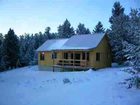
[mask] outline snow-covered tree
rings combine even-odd
[[[124,57],[123,46],[123,42],[127,37],[128,32],[127,28],[128,26],[129,18],[126,14],[125,16],[124,9],[119,2],[115,2],[112,10],[112,15],[109,20],[111,24],[111,29],[108,34],[109,34],[110,42],[110,43],[112,47],[113,56],[113,60],[118,63],[121,64],[125,61],[126,58]]]
[[[104,27],[103,29],[103,24],[99,21],[95,27],[93,31],[93,33],[104,33],[105,31]]]
[[[75,34],[74,29],[71,25],[69,21],[66,19],[62,25],[59,25],[58,30],[58,34],[60,38],[68,38],[74,35]]]
[[[17,63],[19,59],[19,41],[17,36],[14,32],[14,30],[10,29],[9,30],[7,34],[6,34],[3,42],[3,46],[4,50],[3,48],[4,54],[3,52],[4,56],[4,61],[6,65],[7,68],[11,67],[9,68],[17,67]]]
[[[51,33],[50,32],[51,28],[50,27],[46,27],[44,34],[45,37],[46,35],[46,39],[52,39]]]
[[[3,36],[1,32],[0,34],[0,45],[2,45],[3,41]]]
[[[47,39],[45,35],[43,34],[45,33],[40,32],[38,33],[37,34],[39,46],[44,43]],[[35,42],[36,42],[36,41],[35,40]],[[35,48],[36,48],[36,47],[35,46]],[[38,47],[37,46],[37,48],[38,48]]]
[[[85,27],[85,25],[81,23],[80,22],[76,30],[76,34],[80,35],[83,34],[90,34],[91,33],[89,29]]]
[[[51,39],[55,39],[56,38],[56,34],[50,32],[51,30],[51,28],[50,27],[46,27],[44,34],[44,36],[46,40]]]
[[[20,46],[21,44],[20,49],[20,63],[22,66],[26,66],[30,64],[33,60],[34,59],[35,51],[34,44],[35,46],[35,40],[33,35],[25,34],[25,35],[20,37]]]
[[[140,16],[138,10],[132,9],[130,14],[129,23],[129,27],[127,28],[128,32],[127,37],[125,43],[123,43],[123,44],[125,55],[127,58],[126,62],[129,63],[129,61],[131,65],[136,65],[135,63],[136,61],[140,61],[140,59],[136,58],[139,57],[140,53],[139,46],[140,48]]]
[[[2,34],[0,32],[0,71],[3,71],[5,68],[5,63],[3,57],[4,59],[3,54],[3,49],[4,51],[3,44],[3,39],[4,39]]]
[[[123,45],[124,49],[123,49],[126,59],[125,64],[130,65],[133,67],[134,68],[132,68],[128,70],[127,71],[131,72],[133,76],[129,79],[130,81],[131,86],[134,85],[138,88],[140,88],[140,11],[136,10],[137,9],[132,9],[130,15],[129,22],[128,33],[128,37],[124,43],[123,41]]]

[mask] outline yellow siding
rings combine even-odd
[[[111,66],[111,51],[108,41],[107,37],[105,36],[97,47],[97,48],[91,51],[90,54],[90,65],[94,68],[100,68],[107,67]],[[96,53],[100,52],[98,53],[100,53],[100,61],[96,61]]]
[[[39,52],[38,55],[38,62],[39,66],[52,66],[53,65],[52,52],[45,52],[45,60],[40,60],[40,53],[42,52]],[[57,59],[61,59],[62,55],[61,52],[57,52]],[[58,61],[54,60],[54,64],[57,64],[57,62]]]

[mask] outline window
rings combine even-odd
[[[100,61],[100,53],[96,53],[96,61]]]
[[[42,52],[40,54],[40,60],[45,60],[45,54],[46,53]]]
[[[64,53],[64,59],[68,59],[68,53]]]
[[[56,59],[57,58],[57,54],[58,53],[54,52],[52,54],[52,59]]]

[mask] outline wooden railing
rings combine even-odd
[[[57,62],[57,65],[64,66],[76,66],[87,67],[88,65],[88,61],[87,60],[83,60],[71,59],[55,59],[55,62]]]

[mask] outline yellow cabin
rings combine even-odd
[[[40,68],[46,68],[47,71],[47,68],[53,68],[54,71],[54,68],[62,68],[81,69],[87,69],[92,68],[96,69],[100,68],[109,67],[111,66],[111,47],[110,47],[107,35],[103,33],[97,33],[99,34],[88,35],[75,35],[70,38],[66,39],[58,39],[48,40],[42,45],[37,49],[38,55],[38,64]]]

